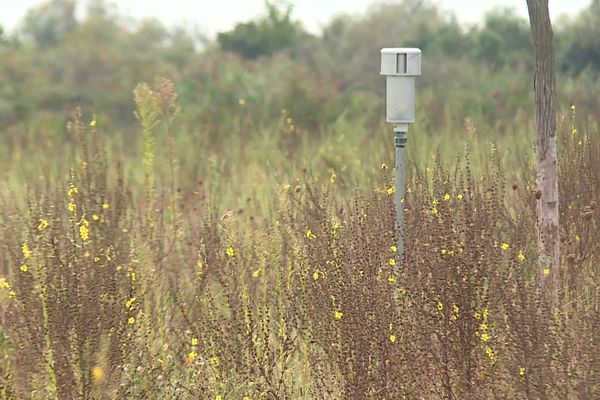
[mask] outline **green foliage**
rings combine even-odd
[[[255,59],[259,57],[272,55],[278,52],[292,47],[304,34],[298,24],[292,21],[291,17],[292,9],[292,5],[287,5],[285,9],[281,9],[274,3],[266,1],[266,5],[268,14],[259,20],[236,24],[235,28],[230,32],[219,33],[217,39],[221,47],[224,51],[228,51],[236,53],[248,59]]]
[[[36,43],[41,47],[55,45],[58,41],[63,39],[66,34],[75,31],[77,24],[75,16],[75,6],[76,2],[73,0],[52,0],[29,11],[24,21],[23,33],[33,38]]]
[[[561,59],[559,63],[563,70],[574,74],[578,74],[587,69],[591,70],[596,74],[600,72],[600,31],[600,27],[597,22],[600,17],[600,0],[594,0],[590,5],[588,9],[584,10],[572,23],[568,25],[569,29],[565,31],[566,40],[561,46],[563,51]]]
[[[531,36],[529,26],[527,22],[513,13],[510,9],[499,9],[486,15],[484,27],[479,33],[477,39],[477,48],[475,53],[478,58],[490,64],[492,67],[497,69],[506,66],[514,68],[520,64],[529,66],[532,65],[532,55]]]

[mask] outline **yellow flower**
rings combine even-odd
[[[462,195],[464,194],[458,194],[457,197],[458,200],[462,200],[464,196]]]
[[[432,215],[436,215],[438,214],[438,210],[435,206],[431,208],[431,211]]]
[[[388,195],[392,195],[392,194],[396,193],[396,191],[395,187],[391,187],[386,190]]]
[[[252,275],[254,278],[258,278],[258,277],[260,273],[260,269],[256,269],[258,270],[253,271]]]
[[[99,384],[103,382],[105,378],[105,373],[102,367],[98,366],[94,366],[92,369],[92,376],[94,383]]]
[[[71,185],[68,191],[68,196],[70,197],[74,197],[75,194],[78,194],[78,188],[72,185]]]
[[[135,324],[136,321],[134,317],[129,317],[127,322],[128,322],[129,325],[131,325]]]
[[[388,262],[390,266],[395,266],[396,264],[396,262],[394,258],[390,258]]]
[[[219,358],[215,356],[209,358],[209,363],[212,365],[218,365],[219,362]]]
[[[442,302],[438,302],[437,307],[438,311],[441,312],[443,311],[443,306]]]
[[[314,234],[310,228],[308,228],[306,232],[306,238],[310,240],[314,240],[316,239],[316,235],[314,235]]]
[[[215,398],[215,400],[222,400],[222,396],[221,395],[217,395]]]
[[[502,243],[501,247],[503,251],[504,249],[505,251],[510,249],[510,245],[507,243]]]
[[[128,299],[126,303],[126,308],[131,311],[135,309],[135,303],[137,300],[137,298],[135,297],[131,297],[133,298]]]
[[[68,210],[73,213],[75,213],[77,209],[76,203],[72,200],[71,200],[68,205]]]
[[[16,296],[16,292],[12,290],[8,293],[9,298],[15,298]]]
[[[444,196],[444,201],[449,201],[451,199],[451,195],[447,193]]]
[[[81,238],[84,242],[89,240],[89,221],[88,221],[85,219],[84,218],[81,222],[79,229],[80,236]]]
[[[522,262],[522,260],[523,262],[526,258],[522,251],[519,251],[519,252],[517,256],[518,260]]]
[[[108,209],[110,207],[109,204],[105,202],[105,203],[102,204],[102,209]]]
[[[92,218],[94,221],[98,221],[100,220],[100,216],[98,214],[94,214],[93,213]]]
[[[28,259],[31,255],[32,253],[30,249],[29,248],[27,243],[24,243],[22,246],[22,252],[24,259]]]
[[[395,283],[396,282],[396,278],[392,275],[391,274],[388,278],[388,282],[391,284]]]
[[[487,347],[485,351],[488,357],[492,362],[496,361],[497,357],[496,353],[494,351],[491,347]]]
[[[189,351],[187,358],[187,362],[190,364],[196,359],[198,355],[195,351],[191,351],[190,353]]]
[[[316,281],[319,279],[319,274],[316,270],[313,274],[313,280]]]
[[[460,314],[460,310],[458,306],[456,304],[452,304],[452,311],[454,315],[458,316]]]
[[[473,313],[473,317],[477,320],[481,319],[481,313],[479,311],[476,311]]]
[[[4,277],[0,277],[0,288],[3,289],[10,289],[10,283]]]
[[[387,170],[388,168],[387,164],[383,163],[381,165],[381,170]]]
[[[396,339],[396,336],[392,334],[392,335],[389,336],[389,341],[390,339],[391,343],[395,343]]]
[[[544,269],[543,270],[543,276],[549,276],[550,272],[550,269],[546,268]]]
[[[250,396],[244,396],[242,400],[251,400]]]
[[[336,310],[334,314],[335,319],[337,320],[341,320],[343,316],[343,312],[339,310]]]
[[[39,222],[38,227],[37,225],[37,230],[41,232],[42,231],[48,227],[49,225],[48,221],[44,219],[40,219]]]
[[[226,250],[226,255],[230,258],[234,257],[235,253],[235,252],[232,246],[228,246]]]
[[[519,375],[522,377],[524,377],[526,373],[526,368],[524,367],[520,367],[519,370]]]
[[[191,341],[192,345],[193,346],[198,346],[199,342],[199,339],[195,337],[194,338],[193,337]]]
[[[390,248],[390,250],[394,253],[396,253],[398,250],[396,245],[392,245]]]
[[[488,333],[485,332],[480,335],[480,339],[484,342],[486,342],[490,340],[490,337]]]
[[[24,264],[20,266],[20,270],[23,272],[27,272],[29,268],[26,264]]]
[[[244,98],[240,98],[238,101],[239,105],[243,106],[246,105],[246,100]]]
[[[90,126],[93,128],[97,127],[96,126],[96,118],[94,118],[94,119],[90,121]]]

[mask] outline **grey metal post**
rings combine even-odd
[[[402,258],[404,247],[403,227],[405,187],[405,149],[409,124],[415,123],[415,78],[421,75],[421,50],[417,48],[383,48],[381,52],[381,70],[380,74],[386,76],[386,121],[394,125],[396,156],[396,185],[395,189],[396,215],[396,224],[398,239],[398,257]]]
[[[405,160],[405,148],[407,141],[407,126],[397,125],[394,128],[395,135],[396,161],[396,189],[395,193],[396,215],[396,224],[398,239],[397,247],[398,251],[398,256],[401,258],[403,254],[404,246],[403,228],[404,210],[405,184],[405,173],[406,169]]]

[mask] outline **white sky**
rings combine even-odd
[[[168,26],[183,23],[187,25],[196,25],[203,31],[211,35],[232,28],[236,22],[245,21],[264,12],[264,0],[112,0],[121,12],[134,18],[155,17]],[[335,15],[341,13],[363,13],[372,5],[382,0],[290,0],[294,7],[293,16],[301,21],[310,32],[317,33]],[[499,6],[513,7],[519,15],[527,16],[526,0],[437,0],[443,10],[452,11],[460,21],[467,23],[475,23],[481,20],[486,11]],[[43,0],[0,0],[0,23],[6,30],[13,31],[30,8],[44,2]],[[550,0],[551,18],[555,18],[560,14],[565,13],[573,15],[590,4],[592,0]]]

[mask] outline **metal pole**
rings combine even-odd
[[[394,126],[396,154],[396,189],[395,193],[396,213],[396,225],[398,238],[398,242],[397,246],[398,250],[398,257],[401,261],[404,247],[403,226],[404,203],[405,191],[405,148],[407,141],[408,124],[398,124]]]

